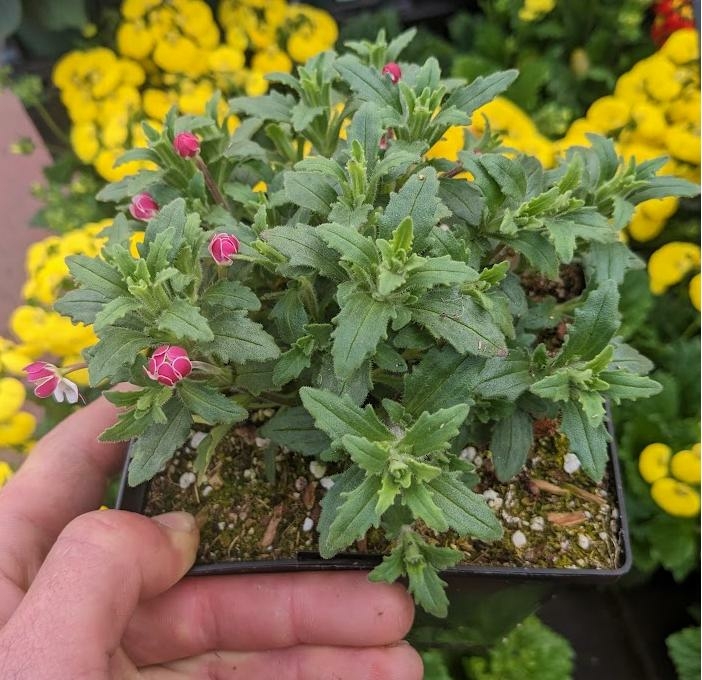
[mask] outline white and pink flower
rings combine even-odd
[[[192,369],[192,363],[185,348],[175,345],[161,345],[154,350],[144,370],[149,378],[169,387],[173,387],[178,382],[191,373]]]
[[[402,75],[401,69],[398,63],[394,62],[390,62],[383,66],[381,73],[389,77],[392,83],[395,84],[399,81]]]
[[[65,369],[61,369],[53,364],[43,361],[36,361],[24,367],[28,380],[35,384],[33,392],[38,398],[47,398],[51,396],[58,402],[77,403],[79,396],[79,390],[75,383],[64,376]]]

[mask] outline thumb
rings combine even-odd
[[[41,653],[39,662],[50,661],[50,667],[61,668],[66,677],[81,677],[87,671],[96,671],[107,664],[110,655],[118,648],[125,629],[138,602],[166,591],[180,579],[194,562],[199,536],[194,518],[187,513],[173,512],[150,519],[134,513],[112,510],[87,513],[73,520],[59,536],[23,600],[3,632],[3,638],[15,628],[32,637],[32,654]]]

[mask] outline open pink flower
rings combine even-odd
[[[173,146],[178,155],[184,158],[190,158],[196,156],[200,150],[200,143],[198,137],[191,132],[186,132],[176,134],[173,142]]]
[[[233,264],[234,257],[239,251],[240,242],[234,235],[225,233],[219,233],[214,235],[210,241],[208,248],[212,257],[219,266],[229,266]]]
[[[400,66],[395,62],[388,62],[382,69],[381,73],[388,76],[393,84],[396,84],[400,79],[402,74]]]
[[[61,402],[65,401],[71,404],[77,403],[79,396],[78,386],[72,381],[65,378],[61,370],[53,364],[43,361],[36,361],[24,367],[28,380],[35,384],[34,391],[35,396],[42,398],[46,398],[53,395],[56,401]]]
[[[192,370],[192,363],[186,350],[180,346],[172,345],[161,345],[154,350],[144,370],[149,378],[169,387],[173,387],[178,382],[187,376]]]
[[[156,215],[159,209],[159,206],[150,194],[145,192],[143,192],[134,196],[129,207],[130,214],[136,219],[144,221],[148,221]]]

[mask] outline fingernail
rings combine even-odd
[[[196,525],[194,517],[190,514],[186,512],[171,512],[152,517],[153,521],[171,530],[182,532],[191,533],[196,530]]]

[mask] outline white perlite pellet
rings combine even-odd
[[[577,537],[577,542],[580,547],[584,550],[588,550],[590,547],[590,538],[585,535],[581,533]]]
[[[320,481],[321,486],[325,489],[327,490],[331,489],[334,485],[334,480],[330,477],[322,477]]]
[[[207,437],[206,433],[197,431],[193,434],[190,440],[190,444],[193,448],[197,448],[202,441]]]
[[[195,473],[191,472],[184,472],[179,479],[179,486],[184,490],[188,488],[195,483],[196,479]]]
[[[563,468],[565,472],[572,475],[580,469],[581,465],[580,461],[576,455],[572,453],[565,454]]]
[[[499,497],[499,495],[495,490],[491,489],[485,489],[487,490],[483,491],[483,496],[487,501],[494,500]]]
[[[213,489],[213,487],[209,485],[208,485],[202,490],[201,495],[206,498],[207,497],[212,493]]]
[[[306,517],[303,523],[302,528],[303,532],[308,532],[312,530],[314,526],[314,522],[310,517]]]
[[[223,531],[226,527],[226,523],[222,521],[218,522],[217,526],[220,532]]]
[[[540,516],[537,516],[531,519],[530,528],[534,531],[543,531],[545,527],[545,522],[544,518]]]
[[[313,476],[317,479],[321,479],[325,475],[326,471],[326,465],[315,460],[310,462],[309,469]]]
[[[512,534],[512,541],[516,548],[523,548],[527,543],[527,539],[524,533],[518,530]]]
[[[469,446],[460,451],[459,457],[463,460],[467,460],[472,461],[477,453],[477,449],[473,446]]]

